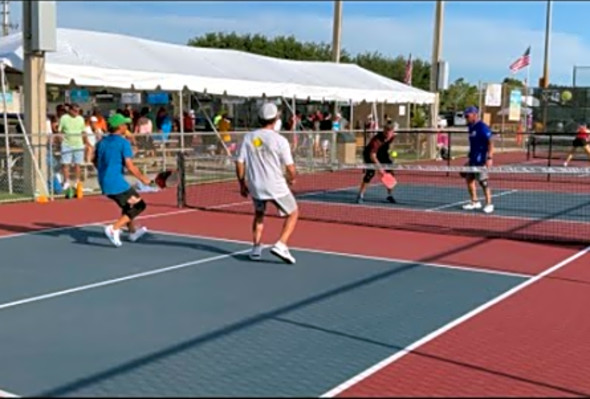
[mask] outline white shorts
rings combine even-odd
[[[292,193],[290,193],[283,197],[275,199],[266,199],[262,200],[253,198],[254,207],[256,212],[262,214],[266,213],[266,208],[268,202],[273,203],[279,212],[279,216],[284,217],[292,214],[298,209],[297,204],[295,198]]]
[[[65,144],[61,146],[61,165],[80,165],[84,164],[85,148],[77,149],[73,149]]]

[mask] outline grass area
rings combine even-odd
[[[7,202],[18,201],[31,200],[31,197],[23,194],[16,194],[14,193],[12,194],[4,192],[0,192],[0,202]]]

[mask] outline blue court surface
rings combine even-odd
[[[162,233],[151,233],[143,242],[125,245],[118,249],[111,247],[98,227],[82,227],[0,239],[0,253],[4,254],[0,272],[0,388],[17,395],[86,396],[318,396],[401,349],[524,281],[526,276],[460,268],[302,250],[293,251],[298,263],[291,267],[276,261],[266,251],[264,261],[253,264],[245,255],[249,248],[247,244]]]
[[[544,191],[496,189],[492,188],[492,194],[495,207],[494,216],[515,217],[534,220],[543,219],[583,222],[590,223],[590,193],[571,193]],[[371,185],[367,190],[363,204],[357,206],[370,207],[384,207],[390,209],[409,209],[434,212],[450,212],[465,213],[461,206],[469,201],[469,196],[465,187],[459,187],[410,184],[401,182],[394,188],[394,194],[397,204],[389,204],[386,200],[386,189],[378,184]],[[310,193],[297,196],[300,201],[310,201],[331,204],[344,204],[357,207],[356,200],[358,193],[358,186],[336,190]],[[483,192],[478,188],[479,198],[483,201]]]

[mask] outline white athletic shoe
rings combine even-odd
[[[296,262],[295,258],[291,255],[289,250],[287,246],[281,242],[277,242],[271,249],[271,253],[276,256],[282,260],[286,263],[291,264],[295,264]]]
[[[568,163],[566,162],[564,162],[563,167],[568,167]]]
[[[119,247],[123,245],[120,239],[120,230],[114,230],[112,225],[108,225],[110,226],[106,226],[104,230],[105,234],[110,241],[115,247]]]
[[[130,242],[135,242],[137,241],[148,232],[148,229],[145,227],[141,227],[134,232],[136,233],[131,234],[130,233],[128,237]]]
[[[483,208],[483,212],[487,214],[490,214],[494,212],[494,205],[492,204],[488,204]]]
[[[482,206],[481,202],[477,201],[479,202],[470,202],[466,204],[463,205],[463,210],[478,210],[482,208]]]
[[[257,261],[261,260],[262,256],[262,252],[263,248],[261,245],[256,245],[254,246],[253,246],[249,255],[249,258],[252,260]]]

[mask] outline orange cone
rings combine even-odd
[[[48,197],[44,195],[40,195],[36,198],[36,202],[40,204],[45,204],[49,202]]]

